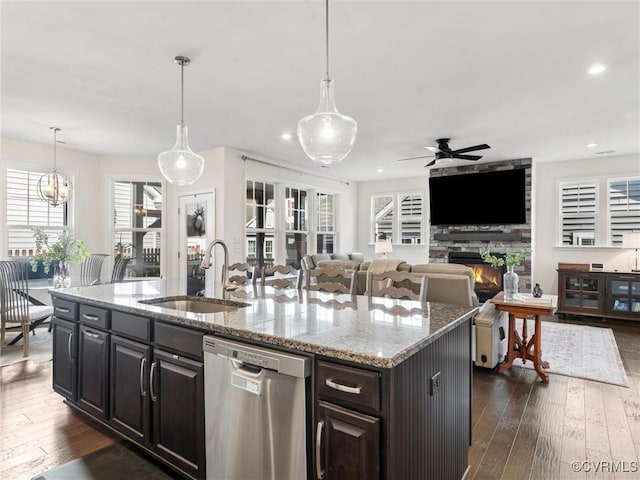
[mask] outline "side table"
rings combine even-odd
[[[541,338],[542,338],[541,317],[552,315],[557,309],[557,295],[544,295],[540,298],[535,298],[528,294],[520,294],[522,301],[504,301],[503,292],[500,292],[489,301],[495,305],[497,311],[506,311],[509,316],[508,350],[505,360],[499,367],[498,371],[502,373],[510,368],[516,358],[522,358],[523,364],[527,360],[531,360],[537,373],[544,382],[548,382],[548,376],[544,370],[549,368],[549,363],[542,360]],[[528,339],[527,318],[533,317],[535,322],[534,334]],[[522,318],[522,333],[517,331],[515,318]]]

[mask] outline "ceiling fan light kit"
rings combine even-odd
[[[354,145],[357,133],[357,122],[352,118],[339,112],[336,107],[334,93],[334,83],[329,74],[329,48],[328,44],[329,32],[329,17],[328,0],[325,0],[326,68],[326,75],[321,81],[320,100],[318,108],[314,114],[306,116],[298,122],[297,131],[298,139],[306,155],[314,161],[326,165],[339,163],[349,154]]]
[[[72,190],[72,184],[67,176],[57,171],[57,160],[56,156],[57,136],[57,132],[61,130],[56,127],[50,127],[54,134],[53,149],[54,167],[52,171],[41,176],[38,182],[37,191],[40,198],[55,207],[65,203],[71,198]]]
[[[170,182],[177,185],[191,185],[202,175],[204,168],[204,158],[192,151],[188,143],[188,129],[184,122],[184,67],[190,64],[190,58],[182,56],[176,56],[175,61],[181,68],[181,117],[180,122],[177,126],[177,131],[176,142],[171,150],[163,152],[158,155],[158,165],[161,172],[166,179]]]

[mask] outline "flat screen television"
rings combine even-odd
[[[526,223],[526,169],[516,169],[458,175],[438,176],[429,178],[430,203],[430,219],[431,225],[487,225],[520,224]]]

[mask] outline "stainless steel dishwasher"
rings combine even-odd
[[[242,480],[294,480],[307,478],[306,402],[305,380],[310,374],[310,359],[304,357],[210,336],[204,336],[206,451],[206,462],[207,479]]]

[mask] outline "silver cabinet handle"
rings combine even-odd
[[[72,340],[74,335],[75,334],[71,333],[68,338],[68,355],[70,363],[73,363],[74,360],[72,356]]]
[[[153,362],[150,369],[150,373],[149,388],[151,400],[154,402],[158,399],[157,398],[154,392],[154,376],[156,365],[157,362]]]
[[[361,387],[352,387],[340,384],[335,382],[331,378],[327,378],[325,382],[328,387],[347,393],[359,395],[362,389]]]
[[[87,314],[83,314],[82,317],[88,320],[94,321],[98,321],[100,319],[98,316]]]
[[[100,338],[100,336],[99,334],[87,331],[84,331],[83,334],[89,337],[94,338]]]
[[[56,306],[56,310],[65,313],[70,313],[70,309],[58,306],[57,308]]]
[[[139,378],[140,386],[140,390],[141,396],[146,396],[146,391],[144,388],[144,371],[146,363],[146,357],[141,358],[140,367],[140,380]]]
[[[322,468],[321,456],[321,452],[322,434],[324,426],[324,420],[320,420],[317,425],[316,440],[316,450],[315,454],[316,460],[316,474],[318,480],[322,480],[324,477],[324,471]]]

